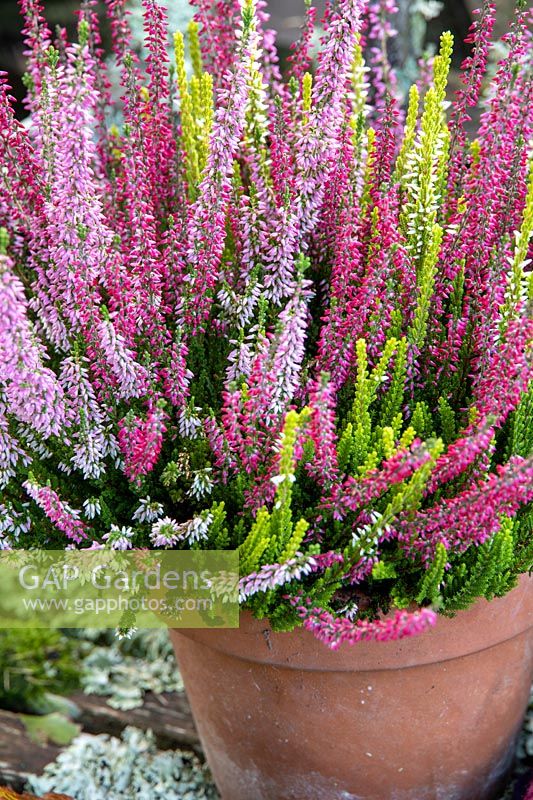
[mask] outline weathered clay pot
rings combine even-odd
[[[505,597],[489,603],[483,600],[453,618],[440,618],[436,627],[420,636],[396,642],[363,642],[332,653],[302,629],[289,633],[273,633],[268,625],[243,613],[240,630],[172,631],[172,639],[209,764],[224,800],[488,800],[497,796],[510,766],[533,676],[533,579],[524,575],[518,587]]]

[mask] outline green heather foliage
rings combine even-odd
[[[0,630],[0,707],[20,711],[37,712],[47,710],[47,694],[64,693],[74,690],[79,684],[79,671],[75,661],[76,647],[62,634],[56,631],[35,629],[37,630]]]

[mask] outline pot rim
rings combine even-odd
[[[344,645],[334,652],[316,640],[312,633],[300,628],[284,633],[273,632],[267,620],[256,620],[249,611],[241,612],[239,629],[171,629],[171,637],[184,636],[205,647],[245,661],[267,664],[280,668],[308,671],[372,671],[402,669],[444,662],[483,651],[523,634],[533,627],[533,574],[522,574],[515,588],[503,597],[488,601],[482,598],[469,608],[459,612],[453,617],[439,616],[435,626],[421,634],[396,641],[364,641],[351,645]]]

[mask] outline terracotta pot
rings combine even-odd
[[[332,653],[301,628],[291,633],[273,633],[268,624],[243,613],[239,630],[172,631],[172,638],[207,759],[224,800],[486,800],[497,797],[511,765],[516,740],[528,700],[533,674],[533,579],[523,575],[518,587],[505,597],[488,603],[484,599],[454,618],[440,618],[436,627],[423,635],[396,642],[363,642]]]

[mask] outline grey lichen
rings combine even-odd
[[[218,795],[206,766],[193,754],[181,751],[157,752],[151,731],[146,733],[135,728],[127,728],[119,739],[103,735],[94,736],[82,734],[51,764],[47,766],[43,775],[30,777],[28,789],[40,795],[49,792],[65,793],[79,800],[217,800]]]
[[[100,634],[96,642],[91,646],[83,660],[83,668],[81,680],[85,693],[105,696],[109,705],[117,709],[128,710],[141,706],[145,692],[150,691],[157,693],[183,691],[183,685],[166,628],[137,631],[131,639],[119,640],[111,634],[107,636]]]

